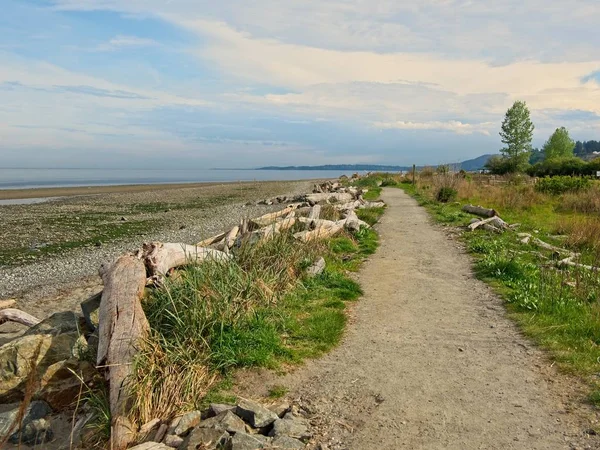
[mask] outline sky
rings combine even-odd
[[[526,100],[535,126],[534,146],[541,146],[556,127],[566,126],[575,140],[600,139],[600,6],[596,0],[235,0],[2,0],[0,19],[0,167],[246,168],[267,165],[305,165],[361,163],[405,165],[451,163],[498,151],[502,146],[498,133],[505,112],[515,100]]]

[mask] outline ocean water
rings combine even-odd
[[[336,178],[343,174],[350,175],[348,171],[249,170],[200,170],[184,169],[180,170],[168,169],[6,169],[0,169],[0,189],[12,189],[58,187],[121,185],[144,184],[190,183],[203,182],[252,181],[289,180]]]

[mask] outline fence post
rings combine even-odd
[[[415,178],[416,166],[417,165],[413,164],[412,173],[412,183],[414,187],[415,184]]]

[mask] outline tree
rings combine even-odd
[[[507,110],[501,129],[500,135],[506,147],[502,148],[501,152],[506,159],[509,172],[517,172],[525,170],[528,165],[529,155],[532,149],[531,142],[532,142],[534,126],[530,119],[530,114],[525,101],[516,101],[511,108]]]
[[[573,157],[573,152],[576,145],[574,141],[570,137],[568,131],[565,127],[559,127],[555,131],[544,145],[543,150],[546,160],[550,160],[552,159]]]

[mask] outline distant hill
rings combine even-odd
[[[488,160],[495,155],[491,154],[486,154],[470,160],[465,161],[460,164],[461,169],[468,171],[475,171],[483,169]]]
[[[350,171],[359,172],[363,171],[384,172],[395,172],[412,170],[412,166],[381,165],[365,164],[341,164],[337,165],[298,166],[273,166],[261,167],[256,170],[298,170],[303,171],[308,170],[325,171],[329,170],[334,171]],[[489,158],[494,155],[488,154],[474,159],[468,160],[458,164],[452,164],[452,166],[456,166],[466,171],[474,171],[482,169]]]

